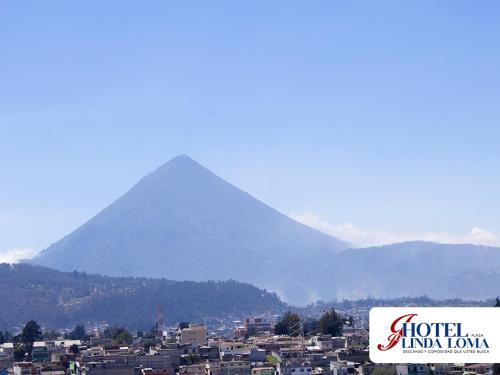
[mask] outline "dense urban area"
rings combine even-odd
[[[209,375],[415,375],[496,374],[499,370],[498,364],[373,364],[369,358],[369,334],[364,313],[348,315],[344,311],[354,312],[353,305],[345,301],[343,306],[349,309],[341,312],[331,308],[314,317],[303,318],[298,312],[288,311],[279,316],[273,315],[253,316],[231,322],[233,329],[228,329],[228,323],[219,327],[198,323],[181,322],[173,326],[167,325],[162,309],[158,308],[156,321],[149,331],[131,331],[124,327],[104,324],[90,327],[80,323],[71,329],[56,331],[42,328],[35,320],[29,320],[18,332],[0,331],[0,375]],[[498,298],[495,306],[500,306]]]

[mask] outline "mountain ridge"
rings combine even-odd
[[[321,259],[331,256],[348,247],[346,243],[297,222],[222,179],[186,155],[175,158],[145,176],[123,195],[71,233],[41,252],[31,263],[68,271],[77,270],[114,276],[134,276],[165,277],[178,280],[236,279],[275,291],[289,301],[300,302],[311,298],[321,284],[320,280],[314,280],[316,269],[327,271]],[[299,271],[309,283],[303,283],[291,275]]]
[[[245,282],[276,292],[290,304],[302,305],[319,300],[342,298],[354,299],[374,296],[383,298],[427,295],[433,298],[490,298],[500,294],[495,285],[500,285],[500,248],[471,245],[443,244],[420,241],[412,241],[368,248],[350,248],[343,242],[293,220],[222,179],[187,156],[179,156],[144,177],[123,195],[74,231],[49,247],[30,262],[66,271],[76,270],[112,276],[137,276],[199,281],[218,279],[233,279]]]
[[[500,248],[490,246],[467,244],[445,244],[423,241],[408,241],[399,243],[370,247],[345,249],[336,259],[338,268],[353,268],[357,270],[355,277],[347,273],[343,279],[335,279],[342,291],[338,298],[353,298],[370,296],[389,298],[426,295],[434,299],[453,298],[483,299],[496,297],[500,291],[496,285],[500,285]]]
[[[28,320],[35,320],[49,328],[69,328],[77,324],[86,323],[90,325],[98,323],[116,324],[136,329],[149,329],[153,326],[158,307],[162,307],[167,323],[174,324],[185,320],[193,322],[209,322],[213,320],[245,317],[247,315],[272,312],[277,314],[285,310],[286,306],[277,295],[251,285],[232,280],[199,282],[127,277],[120,278],[76,272],[63,272],[40,266],[25,264],[9,264],[1,263],[0,268],[0,301],[0,329],[10,329],[15,326],[20,327]]]

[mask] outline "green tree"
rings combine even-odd
[[[105,328],[102,333],[103,337],[109,339],[113,339],[115,338],[117,333],[118,327],[114,326],[109,326]]]
[[[23,361],[25,358],[26,353],[25,349],[21,346],[19,346],[15,348],[13,353],[14,359],[17,362]]]
[[[323,314],[319,320],[318,324],[319,332],[323,334],[329,334],[333,336],[339,336],[342,331],[343,320],[337,312],[332,308],[331,310],[327,311]]]
[[[79,349],[78,345],[74,344],[70,346],[69,349],[70,352],[76,355],[77,354],[79,353]]]
[[[118,344],[124,344],[129,345],[133,342],[133,338],[132,336],[127,330],[123,329],[120,333],[118,333],[114,339],[114,341]]]
[[[32,320],[27,322],[21,333],[21,341],[24,345],[28,354],[31,354],[34,342],[39,341],[43,339],[43,335],[40,327],[36,321]]]
[[[248,338],[249,338],[249,337],[257,335],[257,328],[255,327],[250,327],[249,329],[248,327],[245,337]]]
[[[150,348],[155,346],[155,343],[153,341],[147,340],[149,341],[143,341],[143,348],[145,353],[148,353],[150,349]]]
[[[53,330],[49,331],[45,331],[43,334],[43,339],[46,340],[55,340],[59,337],[59,333],[57,331]]]
[[[72,331],[70,332],[69,337],[72,340],[84,340],[86,335],[85,329],[83,325],[76,325]]]
[[[298,314],[288,311],[281,318],[275,325],[274,330],[276,335],[292,335],[292,329],[300,324],[302,318]]]
[[[5,331],[1,334],[3,335],[4,342],[12,342],[13,340],[13,336],[9,331]]]
[[[347,322],[351,328],[354,328],[354,318],[351,316],[350,315],[347,321]]]
[[[318,331],[318,326],[319,322],[318,319],[312,318],[308,318],[308,319],[304,321],[304,326],[303,324],[304,330],[304,334],[309,335],[313,335],[317,333]]]
[[[495,307],[500,307],[500,298],[498,297],[497,296],[496,301]]]
[[[22,343],[21,338],[21,334],[17,334],[12,337],[12,342],[15,344],[20,344]]]
[[[123,327],[111,326],[106,328],[103,332],[103,337],[111,339],[117,343],[118,344],[125,344],[129,345],[133,342],[133,338],[132,335]]]

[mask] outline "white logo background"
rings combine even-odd
[[[500,308],[453,307],[455,308],[441,307],[437,308],[407,307],[402,308],[383,307],[370,309],[370,359],[375,363],[489,363],[500,362]],[[482,335],[479,339],[486,339],[490,349],[447,348],[448,338],[440,338],[443,348],[424,348],[402,349],[402,338],[395,347],[386,351],[382,351],[377,348],[378,344],[387,345],[389,336],[392,332],[390,328],[395,319],[407,314],[419,314],[410,321],[414,323],[429,323],[439,322],[462,323],[462,334],[469,334],[470,338],[475,339],[477,335]],[[432,334],[427,337],[434,340],[436,336]],[[397,327],[401,328],[402,322]],[[452,338],[452,342],[456,341]]]

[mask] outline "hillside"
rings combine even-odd
[[[337,298],[362,298],[368,296],[390,298],[427,295],[432,298],[439,299],[457,298],[476,299],[494,298],[500,294],[500,248],[464,244],[441,244],[419,241],[414,241],[369,248],[346,250],[336,257],[336,267],[344,271],[336,274],[335,281],[338,292]]]
[[[301,305],[320,299],[378,297],[387,298],[428,295],[433,298],[492,298],[500,293],[496,286],[500,284],[500,248],[469,245],[449,245],[426,242],[408,242],[362,249],[346,249],[346,244],[291,219],[223,180],[187,156],[179,156],[145,177],[129,191],[82,226],[42,252],[33,262],[38,264],[65,271],[76,270],[111,276],[137,276],[200,281],[234,279],[274,291],[290,304]]]
[[[286,307],[276,295],[247,284],[234,281],[209,282],[173,281],[161,279],[131,278],[118,278],[99,276],[76,272],[67,273],[49,269],[44,267],[21,264],[14,265],[0,264],[0,329],[9,329],[14,326],[20,326],[30,319],[34,319],[48,327],[56,328],[69,327],[81,322],[104,322],[135,328],[148,329],[153,326],[156,316],[157,308],[161,306],[168,324],[183,321],[203,322],[215,318],[243,317],[249,314],[258,314],[264,312],[280,312]]]
[[[289,302],[300,304],[320,297],[329,298],[334,296],[330,289],[323,289],[330,269],[325,262],[347,247],[345,243],[295,221],[277,211],[223,180],[187,156],[179,156],[145,177],[120,198],[73,232],[44,250],[33,262],[37,264],[65,271],[79,270],[102,275],[160,277],[177,280],[192,280],[235,279],[275,291]]]

